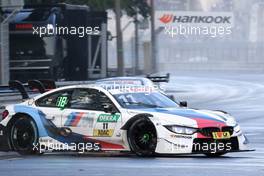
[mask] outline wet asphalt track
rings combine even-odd
[[[14,175],[12,176],[45,175],[59,175],[63,176],[70,175],[121,175],[128,176],[142,175],[146,176],[155,175],[160,175],[164,176],[169,175],[178,175],[182,176],[189,175],[200,175],[205,176],[209,175],[220,176],[232,176],[236,175],[247,176],[251,175],[260,176],[264,176],[264,74],[241,74],[235,73],[223,75],[215,73],[211,74],[202,73],[198,74],[179,73],[177,76],[172,76],[171,81],[167,86],[167,90],[175,95],[176,99],[181,100],[187,100],[190,107],[212,109],[221,109],[229,112],[238,119],[243,131],[247,134],[253,148],[257,150],[253,152],[243,153],[231,153],[219,158],[207,158],[202,155],[183,156],[173,157],[139,158],[134,156],[104,156],[69,154],[47,154],[40,156],[23,157],[15,154],[0,154],[0,175],[5,176]]]

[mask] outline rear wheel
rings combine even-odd
[[[157,136],[155,127],[152,122],[147,119],[143,118],[135,121],[128,130],[128,142],[132,151],[139,156],[152,156],[155,152],[157,141]]]
[[[35,123],[30,117],[24,116],[23,117],[19,117],[14,123],[11,128],[10,135],[10,141],[13,148],[13,149],[19,153],[24,155],[29,154],[36,154],[38,151],[37,147],[38,141],[38,131]]]

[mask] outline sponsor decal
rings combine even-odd
[[[84,114],[83,112],[72,112],[72,114],[71,112],[67,118],[66,122],[65,122],[64,126],[71,126],[76,127],[80,121],[82,117]]]
[[[93,134],[93,136],[98,137],[111,137],[113,135],[114,131],[114,129],[108,129],[108,123],[105,123],[104,121],[103,125],[103,129],[94,129]]]
[[[178,144],[173,144],[174,149],[179,149],[177,150],[181,149],[188,148],[188,145]],[[172,148],[172,150],[173,150],[173,149]]]
[[[169,22],[176,23],[174,22],[183,23],[214,23],[218,24],[221,23],[225,24],[226,23],[230,24],[231,16],[215,16],[217,17],[211,16],[180,16],[174,15],[176,16],[169,14],[170,15],[165,14],[160,18],[159,19],[160,21],[166,24],[167,23],[171,23]]]
[[[205,12],[189,11],[157,11],[156,14],[157,17],[156,20],[157,27],[164,27],[164,34],[169,36],[173,38],[179,35],[184,35],[184,37],[189,36],[195,36],[195,35],[199,36],[204,35],[202,36],[219,37],[225,35],[230,35],[232,32],[232,28],[234,25],[234,17],[233,13],[229,12],[209,12],[203,13]]]
[[[64,126],[79,127],[84,127],[93,128],[94,120],[96,114],[94,113],[75,112],[70,113],[67,117],[67,119],[65,123],[64,122]]]
[[[120,116],[120,114],[100,114],[97,120],[97,122],[117,122]]]
[[[193,24],[212,25],[233,25],[233,13],[229,12],[209,12],[203,13],[205,12],[187,11],[176,11],[178,12],[172,11],[158,11],[156,12],[157,16],[158,24],[162,25],[171,24]]]
[[[93,136],[98,137],[111,137],[113,135],[114,131],[114,129],[94,129],[93,134]]]
[[[213,135],[213,139],[229,139],[231,136],[229,132],[213,132],[212,135]]]
[[[179,138],[188,139],[192,139],[192,136],[188,136],[182,135],[171,134],[170,137],[175,138]]]
[[[159,19],[160,21],[165,24],[171,22],[172,21],[174,16],[171,14],[165,14],[160,18]]]

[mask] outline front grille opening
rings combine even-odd
[[[199,132],[204,136],[208,137],[212,137],[212,133],[215,132],[229,132],[230,134],[231,135],[232,135],[234,131],[233,127],[227,126],[225,126],[221,128],[215,127],[207,127],[199,129],[198,132]]]

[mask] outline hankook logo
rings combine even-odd
[[[167,23],[171,22],[172,21],[174,16],[171,14],[165,14],[160,18],[159,19],[160,21],[166,24]]]
[[[214,12],[192,11],[166,11],[162,10],[155,12],[156,16],[155,21],[156,19],[156,27],[159,28],[159,27],[164,28],[164,33],[172,38],[181,35],[185,37],[192,36],[198,36],[204,35],[202,36],[217,37],[221,37],[225,35],[230,35],[232,32],[232,28],[234,25],[234,20],[235,20],[233,12]]]
[[[164,14],[162,14],[160,18],[159,17],[160,22],[165,23],[163,24],[174,23],[185,23],[207,24],[226,24],[230,25],[232,22],[231,23],[232,16],[230,15],[175,15],[168,13]]]

